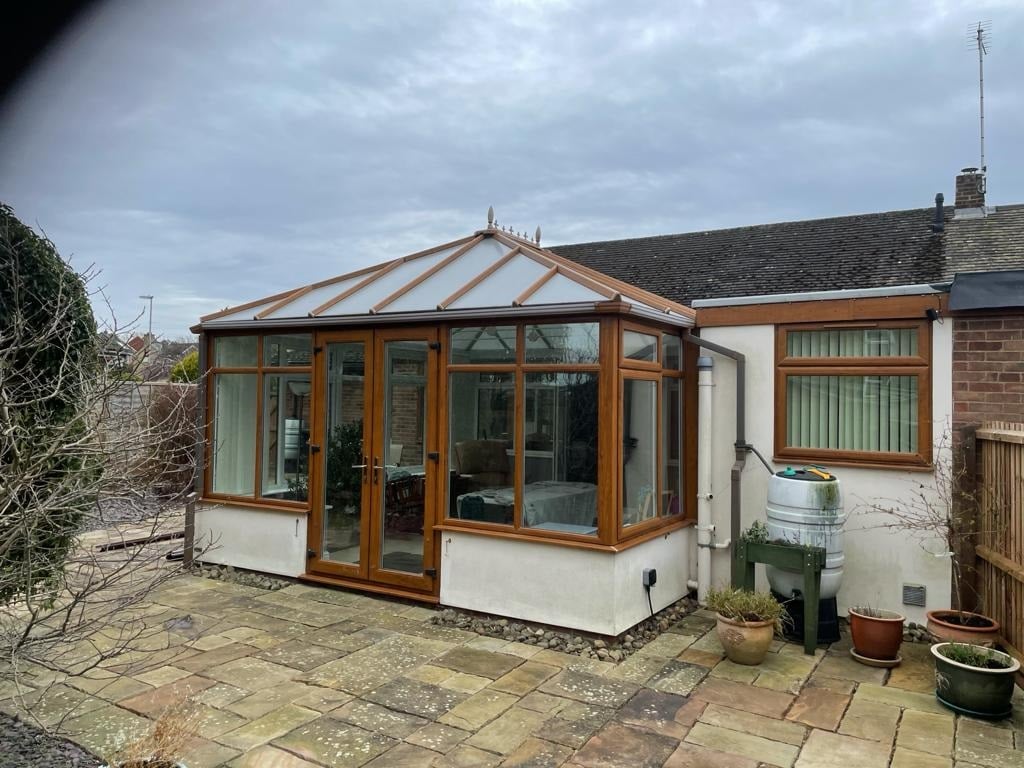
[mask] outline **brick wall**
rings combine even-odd
[[[999,317],[953,317],[953,426],[955,431],[960,427],[993,420],[1020,421],[1024,412],[1024,313]]]

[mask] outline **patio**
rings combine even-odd
[[[710,615],[693,614],[622,663],[596,661],[430,624],[431,608],[314,586],[296,585],[274,592],[185,575],[163,587],[145,613],[156,632],[145,640],[148,653],[108,660],[103,671],[59,682],[38,702],[30,693],[26,700],[43,720],[54,722],[74,708],[64,725],[77,741],[102,754],[169,706],[190,696],[200,710],[199,732],[184,756],[189,768],[226,765],[236,768],[313,768],[317,766],[545,766],[788,767],[1024,766],[1024,715],[1019,708],[1012,721],[992,724],[954,716],[936,704],[926,645],[904,645],[904,664],[891,672],[862,666],[850,659],[843,641],[809,658],[798,645],[777,642],[761,667],[740,667],[722,659]]]

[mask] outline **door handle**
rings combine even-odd
[[[378,470],[382,470],[383,468],[379,463],[379,457],[374,457],[373,474],[373,480],[374,484],[379,484],[379,475]]]
[[[363,455],[361,464],[352,465],[352,468],[358,468],[362,470],[363,481],[365,482],[367,469],[369,465],[367,456]]]

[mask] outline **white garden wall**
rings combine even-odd
[[[873,501],[908,499],[921,484],[934,488],[934,478],[931,473],[843,467],[832,468],[841,482],[846,509],[851,513],[847,528],[845,573],[837,601],[841,615],[853,604],[900,610],[912,621],[923,621],[925,611],[950,605],[950,569],[948,557],[935,557],[925,550],[941,554],[946,550],[940,541],[919,542],[904,532],[881,529],[881,516],[865,511]],[[775,329],[773,325],[703,328],[700,336],[745,354],[747,363],[746,439],[771,460],[774,445]],[[735,366],[732,360],[714,354],[713,425],[713,489],[712,512],[719,542],[730,536],[730,471],[734,460],[735,418]],[[933,323],[932,380],[933,444],[947,446],[935,455],[935,461],[948,460],[948,441],[943,441],[951,423],[952,405],[951,363],[952,351],[952,322]],[[743,528],[763,519],[769,473],[753,454],[747,460],[742,482]],[[927,592],[927,608],[902,606],[902,584],[925,585]],[[729,551],[715,551],[712,560],[713,581],[720,586],[730,579]],[[775,463],[776,469],[784,469],[786,464]]]
[[[204,549],[199,558],[204,561],[249,569],[295,578],[306,571],[307,515],[284,511],[261,510],[224,504],[202,504],[197,508],[195,530],[196,544]]]
[[[658,572],[658,581],[651,594],[655,612],[684,596],[693,546],[692,527],[672,532],[617,553],[613,553],[494,537],[444,530],[441,541],[440,601],[444,605],[614,636],[635,625],[650,614],[642,581],[642,569],[653,566]]]

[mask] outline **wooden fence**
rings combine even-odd
[[[976,587],[985,613],[1001,623],[1004,647],[1021,660],[1024,649],[1024,423],[989,422],[976,430],[976,450],[977,536],[975,548]]]

